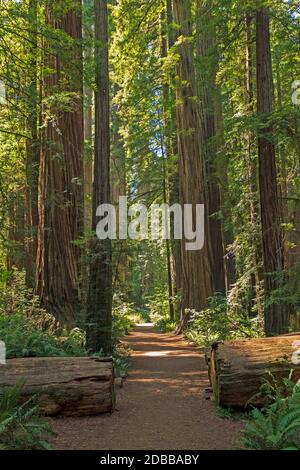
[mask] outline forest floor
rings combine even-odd
[[[52,445],[57,449],[86,450],[177,450],[236,449],[241,448],[240,442],[242,422],[219,417],[215,406],[212,402],[205,399],[204,390],[209,386],[204,355],[179,336],[159,333],[152,325],[140,325],[124,340],[132,349],[132,368],[123,388],[117,391],[117,410],[111,415],[103,415],[96,417],[56,419],[52,420],[53,428],[59,434]]]

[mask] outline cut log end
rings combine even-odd
[[[259,406],[265,405],[267,398],[259,394],[261,387],[266,380],[270,379],[270,373],[278,383],[289,377],[292,371],[292,379],[296,384],[300,378],[300,334],[294,334],[269,338],[260,338],[241,340],[227,341],[223,343],[214,343],[206,355],[209,375],[215,402],[220,406],[236,408],[243,408],[250,405]]]

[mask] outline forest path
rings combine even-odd
[[[181,337],[160,333],[152,325],[140,325],[124,340],[133,350],[131,372],[122,389],[117,391],[117,410],[111,415],[103,415],[96,417],[58,419],[52,420],[53,426],[58,435],[54,443],[55,449],[100,450],[135,450],[139,449],[150,450],[178,450],[231,449],[239,447],[240,432],[243,425],[239,422],[220,418],[212,402],[205,400],[204,390],[208,385],[207,373],[204,356],[191,346]]]

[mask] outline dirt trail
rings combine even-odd
[[[206,368],[204,358],[199,352],[180,337],[162,334],[149,325],[137,326],[133,333],[125,339],[133,350],[132,367],[129,378],[125,381],[124,388],[117,392],[117,411],[111,415],[105,415],[97,417],[64,419],[53,420],[54,428],[59,434],[54,444],[56,449],[99,450],[135,450],[139,449],[150,450],[178,450],[231,449],[239,447],[241,423],[218,417],[214,404],[204,398],[204,390],[208,385]]]

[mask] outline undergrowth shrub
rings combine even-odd
[[[7,358],[30,357],[75,356],[87,356],[85,331],[76,327],[70,331],[61,327],[53,316],[40,307],[38,298],[34,296],[25,286],[23,273],[16,272],[13,277],[13,281],[8,287],[0,289],[0,340],[5,341]],[[135,323],[134,318],[137,318],[137,313],[131,304],[126,303],[119,298],[115,298],[113,312],[113,344],[117,344],[120,337],[128,334]]]
[[[127,376],[130,368],[130,364],[131,350],[128,346],[121,343],[120,343],[114,348],[113,355],[113,362],[115,369],[119,372],[121,376]]]
[[[5,342],[7,359],[25,357],[87,356],[85,331],[76,327],[70,331],[61,327],[53,316],[40,307],[38,298],[32,295],[30,291],[26,289],[22,273],[16,272],[12,283],[7,287],[0,288],[0,340]],[[112,333],[114,348],[112,356],[114,365],[121,373],[128,374],[130,350],[120,342],[120,338],[130,333],[136,321],[140,318],[139,313],[134,309],[133,305],[123,301],[121,296],[114,297]],[[98,355],[103,355],[101,350]]]
[[[147,307],[149,310],[149,314],[151,322],[158,326],[159,329],[163,332],[170,332],[175,330],[177,326],[177,321],[170,321],[170,313],[169,296],[168,291],[164,288],[156,288],[154,295],[147,297]],[[175,311],[179,303],[179,295],[172,297]]]
[[[130,315],[130,317],[134,324],[151,323],[151,319],[150,312],[147,308],[138,308],[140,309],[136,311]]]
[[[168,318],[169,314],[169,298],[167,290],[164,288],[156,288],[155,293],[147,298],[147,307],[150,313],[150,318],[153,323],[157,324],[159,320],[163,319]]]
[[[121,294],[118,293],[114,295],[113,302],[113,340],[114,344],[117,344],[119,339],[120,338],[130,333],[136,323],[141,323],[145,321],[145,312],[136,309],[133,303],[130,303],[125,300]]]
[[[113,301],[113,308],[112,329],[114,349],[113,354],[112,354],[114,366],[121,375],[126,376],[130,368],[130,363],[131,349],[119,339],[123,337],[129,335],[135,324],[151,322],[150,314],[148,309],[137,309],[134,304],[127,301],[121,293],[115,293]]]
[[[156,324],[161,332],[166,333],[173,332],[176,330],[177,326],[177,322],[173,321],[166,317],[161,317],[163,318],[159,318],[156,322]]]
[[[32,397],[24,403],[20,403],[20,395],[23,384],[20,383],[15,386],[4,390],[0,395],[0,450],[50,450],[48,438],[55,435],[46,419],[39,416],[39,407],[36,397]]]
[[[280,386],[272,376],[270,381],[266,381],[262,388],[261,392],[266,396],[268,404],[261,410],[255,408],[252,412],[252,420],[245,426],[243,443],[248,448],[256,450],[300,450],[300,384],[294,384],[290,379],[284,379]]]
[[[86,354],[85,349],[85,333],[78,328],[68,331],[60,326],[53,316],[48,313],[39,306],[38,298],[32,295],[24,286],[20,279],[17,276],[13,284],[8,288],[0,290],[0,339],[6,343],[7,358],[50,356],[82,356]]]
[[[259,317],[250,318],[246,313],[230,309],[226,298],[221,295],[217,295],[210,298],[208,302],[208,308],[200,312],[193,310],[189,310],[190,318],[185,335],[192,341],[201,346],[208,346],[214,342],[224,340],[246,337],[255,337],[261,335],[261,327]]]
[[[76,328],[68,332],[58,327],[52,331],[45,329],[39,329],[38,324],[33,317],[28,317],[21,313],[17,313],[12,315],[0,314],[0,339],[5,342],[7,358],[34,357],[69,356],[84,356],[87,354],[84,347],[85,341],[85,337],[84,332]]]

